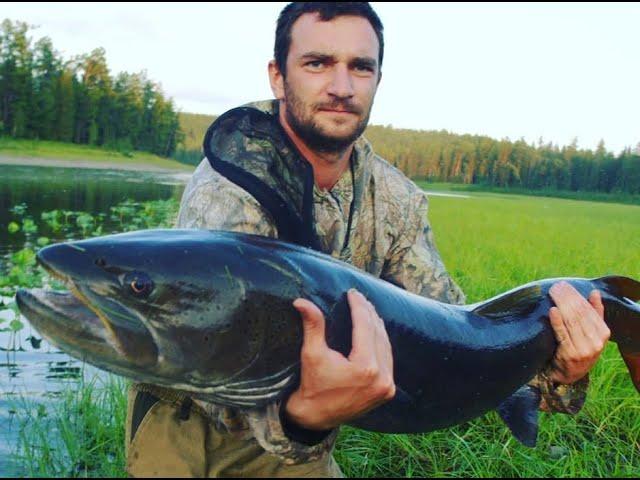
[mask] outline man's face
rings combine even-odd
[[[323,152],[334,153],[345,149],[362,134],[367,125],[379,79],[378,51],[379,45],[377,37],[370,23],[365,18],[353,16],[341,16],[327,22],[320,21],[318,14],[305,14],[294,23],[291,34],[292,39],[287,61],[286,78],[281,78],[281,91],[275,95],[283,101],[285,117],[290,127],[312,149]]]

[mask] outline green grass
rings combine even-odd
[[[614,345],[610,344],[592,373],[587,404],[577,416],[541,414],[538,445],[533,450],[520,445],[494,413],[456,427],[423,435],[381,435],[346,427],[342,429],[334,455],[347,476],[534,477],[638,477],[640,473],[640,401]],[[438,247],[449,270],[466,293],[469,302],[474,302],[535,279],[560,276],[598,277],[609,274],[620,274],[640,278],[640,207],[625,205],[522,196],[472,193],[472,198],[430,197],[429,216]],[[26,418],[23,438],[18,453],[34,475],[85,474],[111,476],[121,474],[124,407],[124,387],[112,384],[104,394],[91,390],[92,401],[84,393],[69,396],[70,400],[58,413],[49,413],[49,421],[58,423],[57,430],[66,432],[65,448],[50,452],[46,448],[52,440],[48,427],[35,417]],[[77,468],[90,464],[92,469]]]
[[[124,434],[123,426],[126,419],[126,382],[121,378],[110,376],[101,383],[95,381],[81,385],[78,389],[66,390],[58,401],[22,401],[14,408],[20,415],[19,454],[21,469],[25,476],[34,477],[125,477]]]
[[[341,433],[336,455],[345,473],[351,476],[394,476],[569,477],[640,476],[640,400],[614,344],[609,346],[592,373],[588,399],[584,409],[576,416],[541,414],[538,447],[529,449],[517,443],[494,413],[464,425],[426,435],[406,436],[386,436],[345,428]],[[640,207],[601,203],[508,195],[470,193],[472,198],[430,197],[429,216],[438,247],[448,269],[466,293],[470,304],[535,279],[560,276],[598,277],[609,274],[620,274],[640,278]]]
[[[535,190],[515,187],[504,188],[500,187],[491,187],[484,185],[452,183],[434,183],[422,180],[413,180],[425,190],[458,192],[471,193],[476,193],[483,195],[490,193],[523,195],[528,196],[548,197],[577,200],[640,205],[640,195],[636,195],[625,193],[613,193],[544,189]]]
[[[47,159],[56,159],[73,161],[106,162],[116,165],[149,165],[154,167],[181,170],[191,170],[193,168],[175,161],[145,152],[136,151],[132,152],[123,152],[101,148],[62,142],[48,141],[15,139],[8,137],[0,136],[0,155],[12,157],[25,157]]]

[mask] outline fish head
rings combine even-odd
[[[19,291],[18,302],[21,310],[44,337],[76,357],[88,358],[99,367],[142,381],[189,389],[198,384],[210,386],[227,381],[255,359],[260,342],[247,340],[252,334],[251,319],[236,321],[246,297],[246,284],[238,273],[246,267],[231,237],[226,240],[223,234],[211,242],[211,232],[194,230],[146,230],[53,245],[39,251],[37,258],[47,271],[67,285],[69,293],[58,293],[41,290]],[[178,378],[190,385],[176,385]]]

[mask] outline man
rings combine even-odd
[[[367,3],[296,3],[286,6],[278,20],[274,61],[269,62],[269,77],[276,100],[248,105],[219,117],[206,136],[205,149],[208,158],[200,164],[185,191],[178,220],[178,227],[231,230],[282,238],[310,245],[415,293],[450,303],[464,303],[463,294],[444,269],[426,218],[427,201],[423,193],[400,172],[375,155],[362,134],[366,126],[380,78],[384,47],[381,22]],[[348,358],[330,349],[325,342],[323,313],[309,301],[299,298],[294,304],[301,314],[304,337],[301,358],[301,386],[282,402],[265,408],[243,411],[191,400],[181,393],[149,385],[134,385],[129,395],[128,472],[134,476],[336,476],[342,474],[330,455],[338,426],[391,399],[395,392],[392,351],[382,321],[362,294],[352,291],[348,296],[353,322],[353,349]],[[602,320],[603,306],[596,292],[587,303],[567,284],[558,284],[551,293],[558,306],[549,313],[560,345],[550,370],[531,381],[541,390],[544,409],[572,413],[580,409],[585,397],[586,374],[600,354],[609,334]]]

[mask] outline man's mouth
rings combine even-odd
[[[360,115],[360,109],[356,106],[349,103],[343,103],[341,104],[337,103],[335,104],[326,104],[317,106],[318,110],[322,112],[326,112],[338,114],[347,114]]]
[[[330,109],[321,109],[320,111],[332,113],[341,114],[350,114],[357,115],[357,112],[350,110]]]

